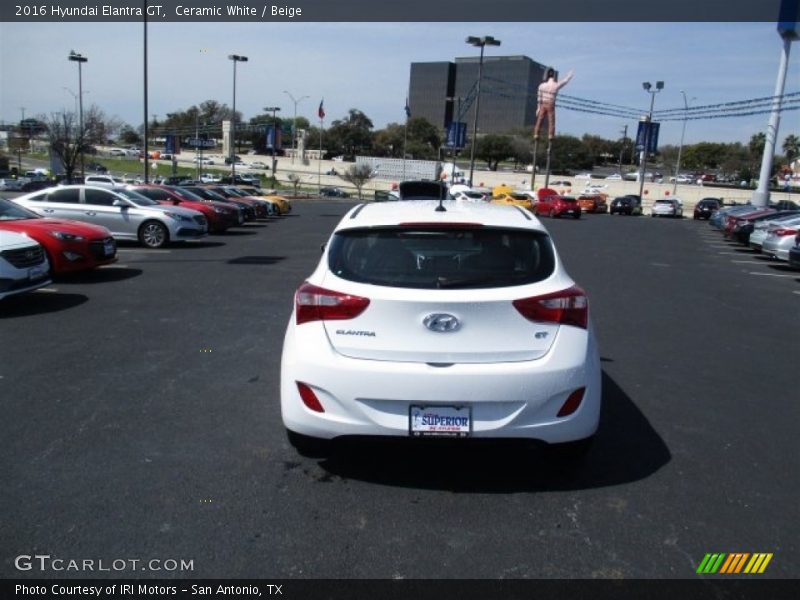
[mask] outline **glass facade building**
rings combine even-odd
[[[525,56],[484,56],[478,134],[492,133],[497,134],[532,129],[535,121],[537,89],[543,78],[546,67]],[[453,120],[458,107],[458,102],[447,101],[448,97],[461,98],[462,113],[460,119],[472,125],[475,108],[475,85],[478,73],[479,56],[458,58],[453,62],[411,63],[409,103],[412,116],[424,117],[437,127],[444,128]]]

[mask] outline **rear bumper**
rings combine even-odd
[[[296,327],[290,324],[284,343],[281,372],[281,409],[285,427],[300,434],[327,439],[346,435],[409,436],[409,406],[440,404],[471,408],[473,421],[472,438],[523,438],[555,443],[579,440],[593,435],[598,425],[601,400],[601,368],[594,333],[563,325],[549,352],[539,360],[518,362],[461,364],[438,366],[422,363],[366,360],[344,357],[332,349],[318,322]],[[296,382],[308,384],[325,409],[323,413],[312,411],[302,402]],[[560,418],[556,416],[570,393],[585,386],[583,401],[573,414]]]

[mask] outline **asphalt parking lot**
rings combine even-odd
[[[0,391],[5,415],[0,426],[3,443],[2,577],[91,577],[99,573],[19,572],[14,565],[16,555],[42,553],[67,559],[192,559],[192,572],[115,572],[116,577],[339,578],[691,578],[708,552],[774,552],[765,577],[796,578],[800,573],[797,336],[800,331],[800,275],[727,242],[704,222],[597,215],[546,222],[570,274],[588,291],[604,368],[604,405],[598,437],[584,468],[574,475],[557,471],[540,455],[512,446],[382,444],[342,448],[327,459],[301,458],[287,445],[281,424],[278,391],[281,345],[294,290],[313,269],[329,231],[353,202],[295,201],[293,214],[198,242],[156,251],[121,244],[118,264],[0,303]]]

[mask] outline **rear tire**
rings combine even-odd
[[[290,444],[301,456],[313,458],[318,458],[328,456],[330,449],[330,440],[303,435],[287,429],[287,438]]]

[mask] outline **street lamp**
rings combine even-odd
[[[284,90],[283,93],[287,94],[290,98],[294,104],[294,113],[292,129],[292,156],[291,161],[294,165],[295,151],[296,128],[297,112],[297,106],[302,100],[311,97],[307,95],[301,96],[298,100],[288,91]]]
[[[83,94],[82,89],[82,63],[88,62],[88,58],[72,50],[68,56],[68,61],[78,62],[79,82],[79,90],[78,94],[79,106],[79,134],[78,138],[80,145],[81,178],[85,177],[84,156],[84,144],[83,117],[82,98]]]
[[[675,179],[673,187],[673,195],[676,194],[678,179],[682,153],[682,147],[684,143],[684,139],[688,114],[688,101],[684,90],[679,90],[683,97],[684,105],[685,109],[680,142],[675,171]],[[691,100],[695,100],[694,96]]]
[[[231,163],[231,184],[235,184],[235,165],[236,129],[236,66],[238,62],[247,62],[249,57],[233,54],[228,56],[228,59],[233,60],[233,109],[231,137],[231,146],[229,152],[229,156]]]
[[[280,107],[274,106],[263,107],[266,112],[273,112],[273,120],[272,125],[273,129],[272,146],[271,144],[272,156],[272,163],[271,167],[273,180],[276,178],[275,172],[276,168],[276,154],[277,134],[276,117],[276,113],[281,110]]]
[[[650,139],[652,117],[655,95],[664,88],[664,81],[656,81],[655,90],[650,82],[643,82],[642,85],[644,90],[651,95],[651,100],[649,112],[646,118],[647,128],[640,160],[640,178],[639,198],[642,198],[646,169],[648,149]]]
[[[476,105],[473,124],[472,138],[470,142],[470,171],[469,184],[471,188],[473,184],[473,178],[477,129],[480,101],[483,59],[485,46],[501,46],[501,41],[496,39],[491,36],[484,36],[482,37],[468,36],[465,41],[472,46],[480,47],[480,55],[476,91]]]
[[[451,179],[451,185],[456,182],[454,181],[456,170],[456,155],[458,138],[459,120],[461,116],[461,104],[463,97],[449,96],[444,99],[453,104],[452,108],[451,129],[453,134],[452,145],[452,171],[450,175]]]

